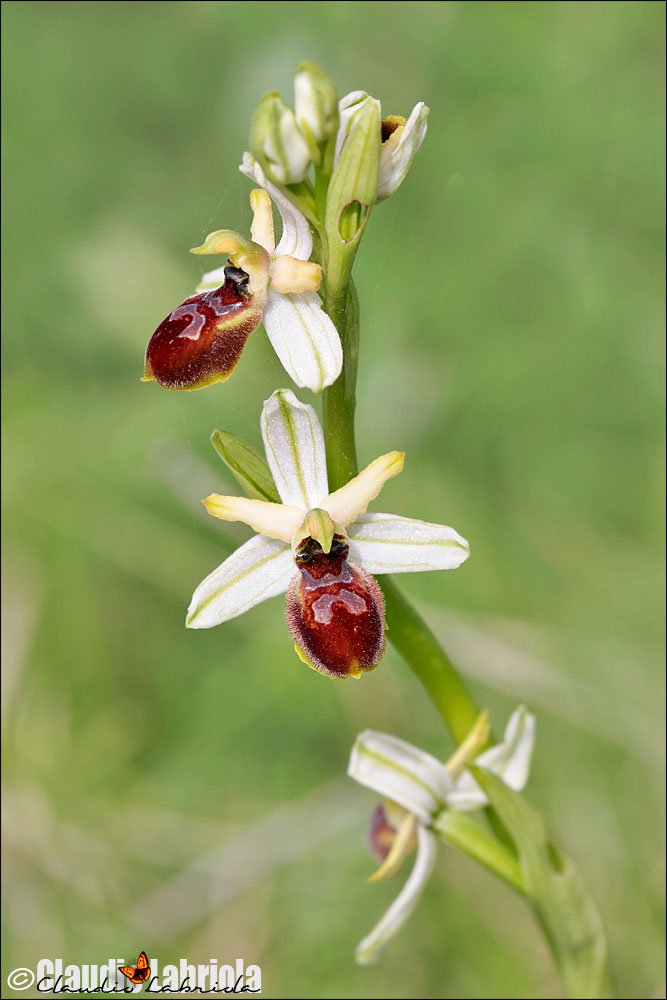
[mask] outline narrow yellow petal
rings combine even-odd
[[[490,724],[487,710],[483,710],[478,717],[471,730],[457,749],[444,765],[452,778],[456,778],[463,770],[467,764],[472,762],[486,746],[490,735]]]
[[[260,534],[268,537],[290,542],[303,517],[303,512],[297,507],[253,499],[212,494],[202,501],[209,513],[213,516],[226,521],[239,521],[247,524]]]
[[[333,519],[344,527],[351,523],[367,510],[368,505],[379,493],[386,482],[402,470],[404,462],[404,453],[395,451],[379,457],[368,465],[361,473],[338,490],[328,496],[322,503],[322,507],[327,510]]]
[[[260,245],[269,253],[273,253],[275,246],[274,226],[271,200],[267,192],[259,188],[253,190],[250,194],[250,202],[254,217],[251,227],[251,237],[254,242]]]
[[[270,285],[276,291],[283,294],[294,293],[300,294],[307,291],[319,291],[322,275],[322,269],[319,264],[312,262],[299,260],[289,255],[282,255],[272,260],[270,275]]]

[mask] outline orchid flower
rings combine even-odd
[[[299,655],[312,668],[334,677],[358,676],[377,665],[385,649],[384,601],[372,574],[457,568],[469,555],[468,543],[450,527],[383,513],[366,513],[369,503],[377,496],[386,481],[402,471],[404,454],[394,451],[379,457],[339,490],[329,493],[323,435],[315,410],[299,401],[290,390],[278,390],[264,403],[261,424],[266,456],[281,503],[213,494],[203,501],[209,513],[224,520],[245,522],[258,532],[201,582],[193,596],[186,622],[190,628],[209,628],[236,617],[263,600],[287,592],[287,621]]]
[[[202,245],[190,251],[199,254],[228,254],[228,264],[205,274],[194,295],[189,297],[163,320],[149,341],[146,353],[144,381],[154,380],[168,389],[197,389],[226,379],[232,374],[250,333],[263,321],[269,339],[287,373],[297,385],[318,392],[335,381],[341,371],[343,356],[339,335],[331,318],[324,312],[318,291],[323,273],[319,264],[310,261],[313,244],[309,224],[303,215],[269,179],[250,154],[245,154],[241,170],[261,185],[249,196],[254,216],[249,240],[233,231],[220,230],[210,234]],[[282,218],[282,235],[277,247],[275,243],[271,198]]]
[[[426,135],[429,109],[423,102],[418,102],[407,120],[403,116],[392,115],[381,120],[381,145],[379,162],[377,198],[378,202],[384,200],[396,191],[403,181]],[[339,101],[339,125],[336,141],[334,169],[337,165],[345,142],[349,135],[361,106],[370,102],[377,106],[378,115],[381,114],[379,102],[363,91],[353,91]]]
[[[486,713],[482,713],[475,727],[446,764],[411,744],[387,734],[366,730],[358,736],[351,753],[347,775],[386,798],[372,815],[369,831],[369,847],[382,864],[370,881],[377,881],[398,872],[405,857],[416,845],[417,853],[413,869],[398,896],[372,931],[359,944],[355,952],[358,963],[366,964],[374,960],[382,948],[398,932],[415,908],[435,863],[437,839],[432,826],[444,809],[467,811],[483,808],[488,802],[486,794],[465,767],[470,762],[498,776],[512,789],[522,790],[528,779],[535,736],[535,717],[522,705],[510,716],[502,742],[477,755],[477,751],[487,742],[489,730]]]

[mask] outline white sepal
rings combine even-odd
[[[444,806],[453,783],[444,765],[431,755],[394,736],[370,730],[366,730],[359,734],[352,749],[347,774],[361,784],[400,805],[427,824]]]
[[[422,892],[432,872],[437,852],[437,844],[435,835],[421,825],[417,827],[417,854],[413,868],[400,893],[371,932],[360,942],[355,951],[356,960],[360,964],[369,964],[376,959],[380,951],[398,932],[416,907]]]
[[[415,107],[406,123],[382,145],[380,153],[378,192],[378,201],[383,200],[396,191],[404,179],[426,135],[429,108],[421,101]]]
[[[339,335],[333,322],[322,308],[322,301],[317,292],[281,293],[269,288],[262,318],[267,335],[284,368],[296,385],[319,392],[336,381],[342,369],[343,353]]]
[[[286,591],[295,569],[290,546],[282,542],[256,535],[238,549],[216,569],[198,586],[192,598],[186,619],[186,625],[190,628],[209,628],[240,615],[256,604]]]
[[[485,769],[498,776],[510,787],[518,791],[524,788],[528,779],[536,732],[536,719],[525,706],[521,706],[511,715],[505,730],[503,741],[482,753],[475,761],[475,765]],[[487,797],[469,772],[464,771],[454,783],[454,787],[447,797],[447,806],[460,811],[467,811],[480,808],[487,804]]]
[[[467,541],[450,527],[384,513],[365,513],[349,526],[348,533],[350,541],[350,559],[360,564],[369,572],[374,574],[436,570],[456,568],[469,557],[469,547]],[[330,508],[325,501],[324,506]]]
[[[245,152],[239,169],[243,174],[256,183],[268,193],[279,211],[282,221],[282,235],[275,252],[275,256],[288,255],[304,261],[309,260],[312,252],[312,236],[308,222],[305,217],[289,200],[276,185],[269,180],[261,166],[249,152]]]
[[[282,389],[274,392],[264,404],[261,420],[261,426],[267,460],[280,497],[283,503],[299,507],[305,512],[321,505],[320,501],[328,492],[325,448],[321,426],[313,408],[300,402],[291,390]]]
[[[395,451],[378,457],[355,477],[324,500],[323,505],[335,521],[345,526],[356,520],[365,512],[368,505],[379,493],[386,482],[401,472],[404,462],[404,453]]]

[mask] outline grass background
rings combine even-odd
[[[604,915],[617,990],[631,998],[663,995],[662,594],[662,4],[653,3],[8,3],[3,4],[5,224],[4,282],[5,972],[51,955],[84,964],[147,951],[162,962],[244,959],[261,965],[266,997],[557,997],[560,986],[528,908],[488,874],[445,848],[419,909],[376,967],[356,968],[351,952],[397,890],[395,885],[370,886],[362,832],[374,798],[343,777],[347,754],[360,727],[387,729],[443,757],[450,750],[431,703],[394,652],[361,683],[331,683],[305,668],[293,653],[277,599],[216,630],[186,633],[182,619],[194,587],[248,532],[206,518],[199,498],[233,486],[207,440],[217,426],[258,442],[261,401],[286,379],[261,331],[252,336],[233,380],[207,392],[171,394],[140,382],[144,344],[161,318],[193,289],[202,264],[185,252],[213,228],[249,226],[248,183],[237,171],[254,103],[270,87],[290,98],[294,66],[302,57],[320,60],[343,92],[363,87],[381,99],[386,113],[406,113],[421,98],[432,107],[428,137],[403,189],[374,213],[356,268],[362,311],[358,439],[363,463],[392,448],[407,450],[406,470],[384,490],[382,509],[452,524],[471,540],[472,558],[459,572],[401,579],[500,726],[520,699],[539,715],[539,740],[529,792],[581,867]]]

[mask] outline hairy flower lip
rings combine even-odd
[[[321,553],[324,566],[316,567],[317,556],[305,564],[298,565],[299,572],[291,581],[286,598],[286,620],[295,642],[295,650],[307,665],[323,674],[340,679],[351,677],[358,678],[378,665],[386,649],[384,611],[384,598],[376,581],[360,567],[349,564],[345,556]],[[319,580],[313,574],[317,567],[322,573]]]
[[[169,313],[156,329],[147,345],[143,381],[154,380],[164,388],[192,390],[203,388],[218,381],[225,381],[232,373],[238,361],[248,336],[260,324],[262,296],[254,295],[248,290],[248,274],[235,266],[227,266],[224,271],[225,282],[217,288],[191,296]]]

